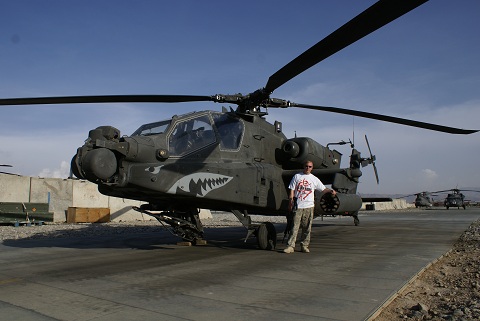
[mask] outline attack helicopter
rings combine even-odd
[[[465,200],[465,196],[462,192],[461,194],[462,191],[469,192],[480,192],[479,190],[461,189],[455,188],[450,190],[446,190],[435,192],[437,193],[441,193],[448,192],[448,193],[444,201],[444,206],[445,206],[447,210],[451,207],[457,207],[458,209],[461,207],[465,210],[468,202]]]
[[[453,134],[471,134],[478,131],[450,127],[350,109],[297,103],[270,96],[275,90],[311,67],[424,3],[427,0],[380,0],[322,40],[317,43],[270,76],[265,86],[248,94],[182,95],[122,95],[13,98],[0,99],[0,105],[73,104],[106,103],[166,103],[211,102],[225,104],[220,111],[202,111],[173,116],[169,119],[143,124],[130,136],[123,136],[119,129],[109,126],[101,126],[90,131],[84,145],[79,147],[71,162],[71,169],[75,176],[96,183],[101,194],[146,202],[136,210],[153,216],[171,228],[174,233],[185,240],[196,242],[203,240],[203,227],[198,214],[200,208],[232,212],[247,230],[247,238],[254,234],[261,249],[275,249],[277,235],[274,225],[270,223],[252,224],[251,214],[285,216],[288,211],[288,185],[294,174],[300,171],[307,160],[314,162],[313,174],[337,191],[336,195],[316,194],[315,213],[351,215],[358,225],[358,212],[362,205],[362,199],[357,193],[357,187],[362,174],[361,167],[375,163],[375,155],[364,158],[358,150],[352,146],[348,165],[341,167],[341,153],[308,137],[286,138],[280,121],[267,122],[268,108],[300,108],[344,114]]]

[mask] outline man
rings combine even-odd
[[[312,161],[306,161],[304,167],[303,173],[295,174],[289,185],[289,211],[293,210],[294,214],[292,233],[289,236],[286,247],[283,252],[286,253],[293,253],[298,232],[300,227],[302,228],[301,239],[301,251],[305,253],[310,253],[309,247],[311,230],[314,213],[314,192],[317,190],[324,192],[332,193],[332,195],[336,195],[336,191],[325,187],[323,183],[315,176],[311,172],[313,168],[313,164]]]

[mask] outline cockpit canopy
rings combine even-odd
[[[174,117],[171,119],[143,125],[134,132],[131,136],[147,136],[163,134],[167,136],[169,155],[175,157],[180,157],[196,151],[214,143],[219,143],[220,150],[231,151],[235,151],[239,149],[244,135],[244,124],[242,120],[228,113],[212,112],[190,114]]]

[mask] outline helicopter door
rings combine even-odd
[[[254,184],[255,188],[254,193],[254,201],[255,205],[259,205],[263,207],[266,205],[267,201],[267,192],[268,192],[266,179],[264,173],[264,168],[262,164],[258,163],[254,163],[253,165],[255,166],[256,170],[256,183]]]
[[[286,191],[285,186],[283,181],[277,181],[275,177],[281,177],[281,173],[276,171],[271,166],[260,163],[253,163],[256,173],[254,185],[252,189],[254,196],[254,204],[266,208],[277,210],[282,207],[282,201],[288,197]]]
[[[216,113],[212,113],[212,116],[219,135],[220,145],[220,150],[234,151],[239,150],[244,131],[244,126],[243,122],[239,119],[231,116],[227,114]]]

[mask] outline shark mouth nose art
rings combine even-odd
[[[175,183],[173,185],[169,190],[168,193],[174,194],[181,193],[186,193],[198,197],[203,197],[213,190],[220,188],[224,186],[233,179],[233,177],[217,174],[202,172],[188,175],[182,178]]]

